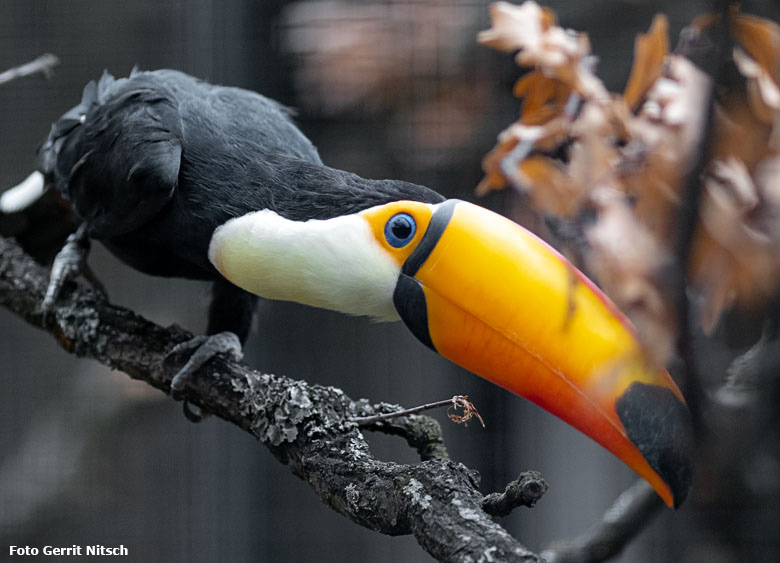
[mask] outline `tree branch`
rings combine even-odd
[[[640,479],[621,494],[593,527],[581,535],[573,539],[554,543],[541,554],[548,563],[595,563],[607,560],[618,555],[633,538],[642,531],[663,506],[663,502],[647,482]]]
[[[463,465],[434,455],[418,465],[405,465],[374,459],[356,424],[349,419],[386,410],[386,404],[375,408],[364,401],[353,401],[340,390],[253,371],[242,364],[217,358],[207,363],[188,388],[188,400],[254,435],[297,475],[307,482],[330,507],[361,526],[389,535],[413,534],[427,552],[439,560],[458,562],[485,560],[537,562],[542,560],[519,543],[482,510],[482,496],[478,490],[478,474]],[[82,357],[89,357],[168,393],[171,379],[184,358],[165,358],[174,345],[192,336],[176,325],[164,328],[107,301],[91,289],[73,284],[67,287],[50,315],[44,315],[39,308],[47,287],[48,272],[26,255],[14,241],[0,237],[0,303],[33,325],[52,333],[64,350]],[[426,426],[417,436],[432,436],[433,452],[440,435]],[[404,425],[393,426],[395,433],[415,437]]]
[[[707,400],[699,372],[693,347],[693,328],[691,324],[691,308],[688,294],[690,261],[695,234],[699,224],[698,220],[703,189],[703,177],[708,164],[715,138],[714,131],[714,121],[716,106],[715,89],[719,81],[723,58],[729,51],[728,12],[733,0],[713,0],[714,13],[720,14],[720,21],[712,26],[708,56],[696,58],[711,79],[710,91],[703,92],[704,119],[695,151],[686,176],[686,180],[676,218],[677,229],[674,250],[676,258],[676,267],[672,277],[676,307],[677,349],[684,368],[681,385],[690,413],[696,436],[699,440],[707,430],[703,418]],[[691,45],[682,44],[677,53],[694,56],[687,52]]]
[[[49,53],[45,53],[32,61],[19,66],[12,68],[0,73],[0,85],[10,82],[18,78],[24,77],[36,74],[43,74],[45,78],[49,78],[53,73],[54,68],[60,64],[59,57]]]
[[[520,506],[533,507],[548,489],[547,483],[542,479],[541,474],[535,471],[526,471],[507,485],[503,493],[492,493],[486,496],[483,501],[483,510],[494,516],[507,516],[515,508]]]

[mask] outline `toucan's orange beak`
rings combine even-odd
[[[666,371],[647,367],[632,326],[603,293],[551,247],[515,223],[485,209],[457,200],[450,200],[436,207],[420,240],[403,263],[393,302],[405,323],[420,340],[451,361],[539,405],[597,441],[648,481],[669,506],[679,507],[689,491],[691,476],[689,414],[681,393]]]

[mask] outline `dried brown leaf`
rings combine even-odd
[[[680,191],[684,182],[684,170],[679,162],[668,150],[655,150],[644,156],[640,167],[632,171],[631,175],[624,180],[627,186],[626,192],[634,196],[635,204],[633,210],[638,220],[663,244],[670,245],[675,234],[676,213],[680,202]]]
[[[739,71],[746,79],[745,89],[747,93],[746,99],[732,85],[728,94],[739,99],[727,102],[726,114],[734,110],[741,114],[739,105],[747,104],[756,119],[770,126],[768,133],[768,145],[775,151],[780,150],[780,25],[769,20],[740,12],[739,6],[735,4],[730,7],[729,16],[729,25],[731,33],[737,45],[733,52],[733,59]],[[695,26],[701,30],[720,21],[720,15],[709,14],[695,19]],[[755,131],[759,133],[765,128],[757,127]],[[718,157],[723,158],[723,153]]]
[[[634,63],[623,96],[628,108],[635,109],[649,89],[662,74],[664,62],[669,52],[668,37],[668,20],[663,14],[657,14],[654,19],[648,33],[638,35],[635,42],[634,53]]]
[[[478,42],[491,48],[505,52],[512,52],[522,49],[528,49],[537,50],[541,42],[541,36],[550,26],[549,17],[536,2],[527,1],[520,5],[514,5],[507,2],[496,2],[490,5],[491,28],[479,33],[477,38]]]
[[[780,227],[780,155],[775,154],[760,161],[753,170],[753,174],[757,188],[768,210],[775,219],[774,227]],[[780,232],[774,237],[780,240]]]
[[[683,136],[682,141],[686,143],[689,153],[695,146],[706,115],[706,99],[711,87],[711,79],[688,59],[681,56],[671,55],[668,60],[664,73],[655,83],[648,92],[648,100],[642,110],[648,113],[652,112],[654,106],[658,108],[657,119],[668,126],[678,126],[683,127],[690,133]]]
[[[777,194],[776,182],[780,179],[780,162],[776,156],[759,163],[754,178],[744,163],[734,158],[714,162],[704,182],[705,193],[702,201],[701,222],[694,242],[691,269],[695,285],[700,288],[704,297],[702,309],[702,324],[705,330],[711,330],[724,309],[735,302],[750,306],[769,298],[778,287],[780,280],[780,198]]]
[[[483,195],[493,190],[499,190],[505,188],[509,183],[504,171],[505,167],[505,160],[512,157],[512,153],[519,144],[528,147],[527,154],[534,148],[542,150],[551,150],[564,139],[566,134],[564,117],[559,117],[550,120],[541,125],[526,125],[518,121],[510,126],[499,134],[498,143],[483,159],[482,166],[486,174],[475,190],[478,195]],[[517,170],[522,163],[522,158],[515,163],[510,163],[511,168]],[[516,183],[521,183],[520,179],[516,175],[511,179]]]
[[[508,185],[508,181],[501,168],[501,164],[503,160],[515,147],[518,143],[517,138],[508,138],[498,143],[482,160],[482,167],[485,175],[476,188],[476,195],[483,196],[492,191],[504,189]]]
[[[746,54],[758,64],[766,75],[776,83],[780,83],[780,26],[776,23],[766,19],[742,13],[732,16],[731,29],[736,41],[744,50]]]
[[[566,102],[571,94],[572,88],[556,78],[546,76],[541,71],[537,70],[528,73],[516,82],[513,91],[515,96],[523,99],[521,122],[526,125],[537,125],[542,124],[560,115]]]
[[[541,24],[543,30],[547,30],[552,27],[557,25],[557,17],[554,11],[550,8],[546,7],[542,7],[542,11]]]
[[[611,106],[588,102],[584,104],[577,118],[570,127],[571,136],[574,140],[569,150],[569,175],[577,179],[582,186],[582,191],[589,191],[607,178],[614,183],[614,177],[620,154],[616,146],[616,139],[619,134],[614,120]]]
[[[539,125],[527,125],[519,121],[511,125],[499,134],[498,138],[501,143],[514,139],[521,143],[528,143],[538,150],[547,151],[552,150],[567,138],[568,132],[568,121],[565,117],[561,116],[547,121]]]
[[[668,57],[663,73],[648,90],[637,116],[625,119],[629,141],[622,151],[623,161],[617,166],[626,190],[636,200],[635,212],[639,221],[666,245],[672,245],[675,231],[676,210],[691,160],[695,155],[706,116],[707,94],[712,85],[710,79],[686,58],[673,55]]]
[[[758,118],[767,123],[772,123],[776,112],[780,111],[780,88],[771,75],[758,62],[753,59],[744,51],[737,47],[733,54],[734,61],[740,71],[747,79],[748,98],[751,108]]]
[[[737,95],[716,107],[714,131],[714,139],[712,145],[712,159],[724,161],[734,157],[751,169],[770,152],[770,138],[773,126],[760,119],[741,95]]]
[[[516,61],[519,66],[539,68],[546,76],[556,78],[584,97],[606,99],[609,95],[601,82],[591,71],[589,62],[590,44],[586,35],[573,33],[554,24],[554,18],[532,0],[528,0],[519,6],[503,2],[492,3],[490,11],[492,23],[491,29],[481,32],[478,36],[479,42],[495,49],[507,52],[517,51]]]
[[[518,168],[517,177],[519,185],[526,189],[530,195],[533,207],[541,213],[554,216],[575,216],[582,204],[583,194],[581,188],[581,184],[567,174],[561,165],[551,158],[540,155],[534,155],[521,162]]]
[[[476,418],[479,421],[483,428],[486,426],[481,416],[472,402],[468,401],[468,396],[464,396],[456,395],[451,399],[452,405],[448,410],[447,415],[453,422],[467,426],[467,424],[472,418]],[[454,409],[456,412],[458,408],[463,409],[463,414],[459,415],[455,412],[450,412]]]

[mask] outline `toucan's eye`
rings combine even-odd
[[[385,238],[390,245],[396,248],[400,248],[408,244],[413,238],[416,232],[416,224],[414,218],[410,215],[406,213],[398,213],[389,219],[385,226]]]

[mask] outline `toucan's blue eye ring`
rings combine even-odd
[[[406,213],[398,213],[390,218],[385,225],[384,233],[387,241],[390,245],[396,248],[400,248],[405,246],[414,238],[416,231],[416,223],[413,217]]]

